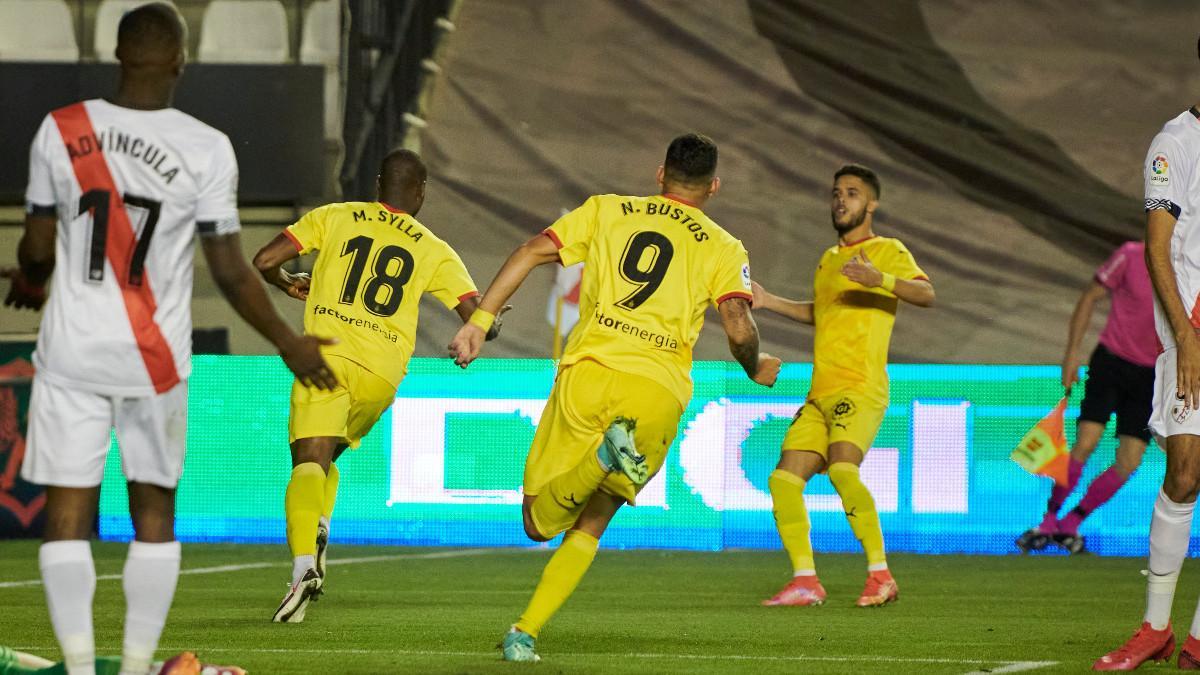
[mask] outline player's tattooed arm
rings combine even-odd
[[[255,254],[253,263],[267,283],[279,288],[292,297],[301,300],[306,300],[311,282],[309,275],[305,273],[292,274],[283,269],[282,265],[288,261],[296,258],[299,254],[292,240],[281,233]]]
[[[734,297],[721,302],[718,308],[728,340],[730,352],[743,368],[749,378],[759,384],[770,387],[775,383],[781,366],[780,359],[759,351],[759,335],[757,327],[752,316],[749,302],[742,297]]]
[[[787,299],[773,294],[768,291],[756,281],[752,281],[753,309],[764,309],[798,322],[814,326],[813,302]]]
[[[37,310],[41,308],[46,299],[45,286],[53,271],[55,264],[55,244],[57,220],[55,215],[32,211],[26,215],[24,233],[18,245],[18,267],[0,269],[0,277],[9,278],[12,284],[3,304],[19,309],[26,308]]]

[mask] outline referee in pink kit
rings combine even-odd
[[[1155,363],[1159,348],[1153,317],[1154,295],[1145,260],[1143,242],[1123,243],[1097,271],[1093,281],[1080,297],[1071,319],[1068,343],[1062,364],[1062,384],[1068,391],[1077,380],[1082,359],[1080,347],[1096,302],[1108,294],[1112,304],[1105,326],[1089,362],[1084,397],[1081,403],[1075,443],[1071,453],[1067,485],[1052,488],[1042,523],[1024,532],[1015,542],[1022,552],[1044,549],[1052,541],[1073,554],[1085,551],[1084,537],[1077,532],[1083,521],[1116,493],[1139,466],[1151,434],[1147,424],[1152,408]],[[1116,434],[1119,441],[1114,463],[1092,481],[1078,505],[1060,519],[1058,513],[1080,479],[1085,464],[1099,443],[1107,423],[1114,411],[1117,417]]]

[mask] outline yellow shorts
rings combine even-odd
[[[828,459],[828,445],[838,442],[850,442],[866,454],[874,440],[886,411],[887,403],[850,392],[844,392],[826,397],[808,401],[801,407],[786,434],[782,446],[782,450],[803,450],[815,452]]]
[[[360,442],[395,399],[396,389],[386,380],[353,361],[334,355],[325,355],[325,359],[338,382],[338,386],[331,390],[323,390],[313,387],[306,387],[296,380],[293,385],[290,404],[289,429],[289,443],[301,438],[322,437],[344,438],[351,448],[357,448]]]
[[[585,360],[564,368],[558,375],[535,434],[526,462],[524,476],[524,492],[528,495],[537,495],[548,481],[578,465],[585,457],[596,452],[605,432],[616,417],[621,416],[636,420],[634,439],[637,450],[645,455],[651,476],[658,472],[676,435],[682,411],[676,397],[660,384],[646,377],[613,370],[591,360]],[[620,497],[633,505],[639,488],[620,472],[612,472],[600,487],[603,492]]]

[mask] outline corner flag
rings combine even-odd
[[[1064,416],[1068,398],[1063,397],[1051,412],[1039,421],[1023,438],[1011,454],[1011,458],[1032,474],[1052,477],[1058,485],[1068,485],[1069,458],[1064,430]]]

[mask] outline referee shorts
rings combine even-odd
[[[1117,417],[1116,434],[1138,438],[1148,442],[1151,436],[1148,425],[1153,405],[1155,376],[1153,367],[1140,366],[1115,355],[1102,344],[1097,344],[1088,365],[1084,397],[1080,405],[1079,420],[1107,424],[1114,411]]]

